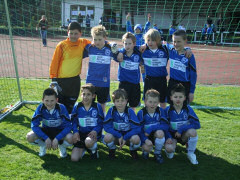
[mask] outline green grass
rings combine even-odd
[[[240,111],[216,110],[207,109],[195,110],[200,119],[202,128],[198,130],[199,140],[196,153],[200,165],[194,166],[189,163],[184,146],[178,145],[174,159],[168,160],[163,152],[165,162],[162,166],[154,162],[153,155],[151,155],[149,160],[144,160],[141,158],[137,161],[131,160],[127,148],[117,152],[118,159],[113,161],[107,159],[108,149],[99,142],[100,159],[96,161],[90,159],[87,153],[80,162],[74,163],[70,161],[71,149],[68,149],[68,157],[65,159],[60,159],[57,151],[47,151],[47,155],[42,158],[38,156],[38,147],[30,145],[25,139],[26,134],[31,130],[30,127],[31,117],[37,106],[28,104],[13,112],[0,122],[0,179],[83,179],[123,180],[142,179],[146,180],[157,179],[184,179],[189,180],[196,179],[240,179],[240,119]],[[196,91],[194,105],[240,107],[239,100],[240,88],[227,86],[206,86],[198,85]],[[49,84],[49,80],[36,80],[20,79],[23,100],[40,101],[42,92]],[[18,100],[18,93],[15,79],[0,79],[0,98],[1,96],[0,105],[11,103]],[[112,92],[118,85],[113,83],[111,87]]]

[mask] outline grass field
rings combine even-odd
[[[196,152],[199,163],[199,165],[195,166],[191,165],[187,158],[184,146],[178,145],[174,159],[170,160],[166,158],[164,151],[163,154],[166,163],[160,165],[155,163],[152,154],[150,160],[143,160],[141,157],[138,161],[133,161],[128,153],[128,147],[122,150],[117,152],[118,159],[112,161],[107,158],[108,150],[105,146],[99,143],[100,159],[96,161],[90,159],[88,153],[80,162],[74,163],[70,161],[71,148],[68,149],[68,157],[65,159],[60,159],[57,151],[47,151],[47,155],[42,158],[38,156],[38,147],[28,144],[25,137],[30,128],[31,117],[37,105],[30,105],[28,104],[13,112],[0,122],[0,179],[74,179],[89,180],[93,179],[114,180],[130,180],[141,179],[148,180],[155,179],[184,179],[189,180],[196,179],[240,179],[240,116],[240,111],[218,110],[205,109],[195,110],[200,119],[202,128],[198,131],[199,139],[198,148]],[[225,106],[226,101],[231,100],[233,107],[240,107],[239,100],[240,88],[231,86],[205,86],[197,85],[196,96],[194,105],[217,106]],[[49,81],[45,80],[38,80],[36,84],[38,90],[32,88],[32,80],[21,80],[21,85],[23,97],[30,100],[41,100],[42,89],[48,86]],[[12,95],[15,94],[18,98],[18,93],[13,84],[9,83]],[[0,97],[4,97],[3,88],[0,92]],[[0,78],[0,84],[4,80]],[[117,85],[112,84],[112,88]]]

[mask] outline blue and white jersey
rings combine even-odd
[[[142,30],[142,28],[139,28],[143,33],[135,34],[132,28],[131,22],[130,21],[126,21],[126,26],[127,32],[130,32],[134,34],[136,38],[136,45],[139,46],[143,45],[145,43],[144,38],[145,37],[143,37],[146,32],[147,32],[150,27],[150,22],[146,22],[145,26],[143,30],[143,31]]]
[[[66,108],[63,104],[56,104],[55,109],[51,110],[51,112],[49,111],[43,103],[41,103],[37,108],[32,118],[31,124],[31,128],[32,130],[38,137],[44,139],[45,141],[48,137],[41,129],[41,127],[44,128],[51,130],[58,129],[62,130],[56,137],[56,138],[58,141],[64,138],[67,134],[71,132],[72,126],[72,124],[70,120],[68,112]]]
[[[150,50],[148,46],[147,46],[146,50],[142,53],[142,57],[144,60],[145,72],[147,76],[158,77],[165,77],[168,75],[167,70],[168,54],[168,50],[166,46],[161,46],[154,52],[151,50]]]
[[[144,133],[146,133],[150,135],[151,133],[156,131],[158,130],[162,130],[165,132],[167,132],[169,128],[169,123],[166,117],[165,112],[161,107],[157,107],[153,115],[150,115],[147,111],[146,107],[144,107],[138,112],[137,116],[142,126],[141,137],[141,141],[144,143],[147,138]]]
[[[186,55],[181,54],[180,56],[178,53],[175,49],[173,49],[169,51],[170,61],[170,78],[171,78],[178,81],[186,82],[190,82],[190,93],[194,93],[196,86],[197,77],[196,64],[194,55],[192,55],[189,59],[184,56]]]
[[[108,133],[112,134],[113,136],[117,138],[121,138],[123,135],[123,139],[126,140],[130,139],[133,135],[137,135],[141,132],[141,128],[140,123],[136,115],[132,109],[127,107],[126,106],[125,111],[121,116],[118,112],[115,106],[114,106],[109,109],[107,114],[104,120],[103,124],[104,130]]]
[[[143,64],[143,60],[139,51],[134,48],[134,52],[133,53],[129,58],[126,54],[126,50],[123,54],[123,61],[119,63],[118,74],[118,80],[121,82],[126,81],[134,84],[138,84],[140,81],[140,67],[139,69],[140,64]]]
[[[71,117],[73,126],[73,133],[81,132],[82,133],[88,133],[92,131],[96,131],[98,135],[101,131],[102,131],[104,115],[101,105],[98,103],[93,102],[89,110],[86,110],[82,102],[78,103],[77,102],[74,106]]]
[[[181,134],[189,129],[198,129],[200,128],[200,124],[199,119],[193,110],[189,105],[184,105],[180,113],[177,113],[173,106],[168,106],[165,110],[167,118],[170,124],[170,128],[169,131],[172,132],[178,132]],[[168,134],[169,138],[172,138],[170,134],[170,133]]]
[[[99,49],[91,44],[86,45],[84,52],[84,58],[89,56],[89,63],[87,75],[86,79],[86,83],[92,83],[94,86],[99,87],[110,87],[110,72],[111,60],[114,56],[114,60],[116,60],[117,55],[115,55],[111,52],[111,48],[109,44],[106,43],[104,47],[101,49]]]

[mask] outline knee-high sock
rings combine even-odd
[[[116,149],[116,144],[115,146],[114,141],[113,141],[109,143],[106,143],[106,145],[107,145],[109,149]]]
[[[190,137],[188,141],[188,153],[194,153],[196,149],[198,138],[198,136],[194,137]]]
[[[40,146],[45,146],[46,145],[44,141],[42,139],[38,139],[36,140],[32,143],[29,144]]]
[[[95,142],[93,146],[91,148],[87,148],[93,152],[91,153],[95,153],[95,152],[97,148],[97,142]]]
[[[134,144],[131,142],[130,141],[130,146],[129,147],[130,151],[135,150],[139,148],[141,144],[141,142],[138,143],[140,144]]]
[[[155,141],[155,149],[154,154],[161,154],[161,151],[165,141],[165,137],[161,138],[160,140],[160,138],[156,138]]]

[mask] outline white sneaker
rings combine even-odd
[[[46,154],[46,146],[40,146],[39,156],[42,157]]]
[[[57,146],[59,147],[59,154],[61,158],[65,158],[67,155],[66,147],[65,147],[62,145]]]
[[[191,154],[187,154],[188,158],[192,164],[196,165],[197,163],[198,165],[198,162],[196,158],[196,155],[193,153],[189,153]]]
[[[174,156],[174,152],[170,153],[169,153],[166,151],[165,151],[167,158],[172,159]]]

